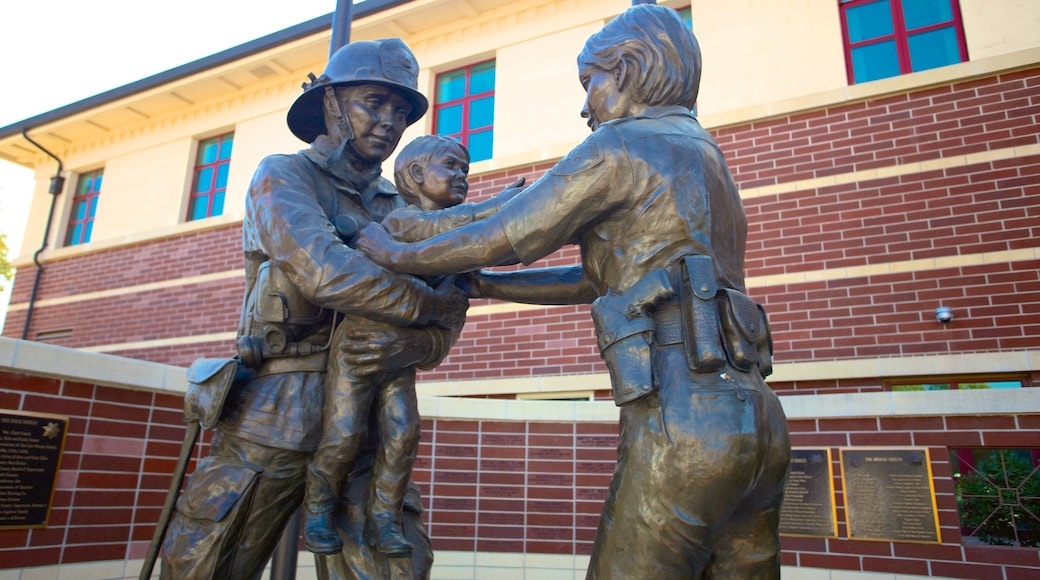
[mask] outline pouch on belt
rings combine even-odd
[[[187,379],[189,384],[184,400],[184,413],[186,422],[197,421],[203,429],[213,429],[221,418],[225,401],[234,383],[247,379],[247,372],[240,365],[237,358],[203,358],[195,360],[187,370]]]
[[[701,373],[718,371],[726,364],[726,356],[722,346],[716,295],[719,289],[712,257],[707,255],[689,255],[682,258],[682,287],[680,293],[684,340],[689,367],[693,371]]]
[[[771,362],[773,346],[764,309],[747,295],[732,289],[723,289],[718,294],[720,316],[725,344],[726,352],[733,367],[745,372],[749,372],[756,368],[764,378],[773,372]]]

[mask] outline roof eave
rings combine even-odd
[[[333,13],[330,13],[273,33],[217,53],[90,97],[0,128],[0,140],[89,110],[211,69],[229,63],[269,50],[290,42],[331,29]],[[363,18],[408,3],[414,0],[368,0],[354,6],[353,19]]]

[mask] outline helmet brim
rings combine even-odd
[[[409,87],[395,83],[364,79],[353,81],[335,82],[312,86],[299,96],[291,106],[287,114],[287,123],[292,133],[298,138],[307,143],[311,143],[319,136],[327,133],[324,116],[324,89],[329,86],[336,87],[354,86],[368,84],[381,85],[397,91],[408,100],[413,107],[407,118],[407,124],[412,125],[422,117],[428,109],[428,101],[424,95]]]

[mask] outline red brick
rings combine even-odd
[[[923,560],[896,558],[888,558],[866,557],[862,560],[863,571],[916,575],[925,576],[929,576],[929,563]]]
[[[58,394],[60,386],[60,381],[53,379],[32,375],[0,371],[0,389],[12,391],[21,391],[42,394]]]
[[[998,566],[992,566],[954,562],[935,561],[930,563],[931,571],[931,575],[938,576],[944,576],[958,578],[965,578],[975,580],[1004,580],[1004,574],[1002,568]]]

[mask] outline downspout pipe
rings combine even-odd
[[[33,255],[33,261],[36,267],[33,285],[28,304],[26,316],[21,337],[22,340],[27,340],[28,336],[35,302],[38,293],[43,267],[40,261],[40,256],[47,246],[58,197],[62,192],[64,188],[65,179],[62,175],[63,163],[57,156],[28,136],[27,129],[22,129],[21,134],[27,141],[52,158],[58,163],[57,171],[50,181],[48,192],[52,195],[52,199],[43,237],[40,247]]]

